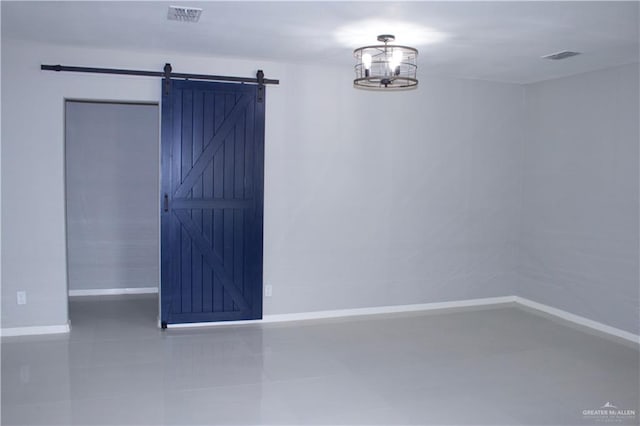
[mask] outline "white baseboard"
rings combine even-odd
[[[529,309],[533,309],[563,320],[640,345],[640,336],[617,328],[546,305],[517,296],[504,296],[487,298],[419,304],[383,306],[379,307],[333,310],[271,315],[265,315],[262,320],[229,321],[175,324],[169,324],[168,328],[210,327],[268,323],[335,318],[368,315],[409,312],[456,309],[468,307],[497,305],[513,303]]]
[[[556,308],[524,298],[517,296],[513,296],[515,302],[521,306],[542,312],[569,322],[626,340],[636,344],[640,345],[640,336],[587,318]]]
[[[640,336],[557,308],[517,296],[505,296],[486,298],[418,304],[385,306],[365,308],[331,310],[271,315],[266,315],[260,320],[230,321],[173,324],[169,324],[168,328],[216,327],[249,324],[278,323],[283,322],[336,318],[369,315],[410,312],[445,310],[461,308],[509,304],[515,304],[544,313],[563,320],[640,345]],[[70,324],[64,325],[5,328],[0,329],[0,336],[13,336],[66,333],[70,332]],[[148,288],[110,289],[94,290],[80,290],[70,291],[70,296],[82,296],[155,293],[159,290],[153,286]]]
[[[4,328],[0,329],[0,336],[4,337],[17,336],[37,335],[48,334],[55,334],[66,333],[70,332],[70,327],[69,323],[64,325],[44,326],[14,327],[16,328]]]
[[[513,297],[507,296],[505,297],[497,297],[440,302],[418,304],[400,305],[395,305],[375,307],[348,309],[297,313],[272,315],[266,315],[263,322],[278,322],[332,318],[395,313],[441,310],[480,306],[496,305],[500,304],[513,303]]]
[[[264,323],[274,323],[305,320],[310,320],[371,315],[396,313],[452,309],[479,306],[485,306],[512,303],[515,301],[513,296],[506,296],[504,297],[496,297],[453,301],[405,305],[397,305],[363,308],[318,311],[284,314],[265,315],[261,320],[227,321],[194,323],[169,324],[167,328],[209,327],[216,326],[223,326]]]
[[[101,289],[72,290],[69,290],[69,297],[94,296],[117,295],[145,294],[151,294],[158,293],[158,287],[141,287],[139,288],[123,288]]]

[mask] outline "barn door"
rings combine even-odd
[[[162,109],[162,135],[161,306],[162,324],[257,319],[262,317],[263,166],[264,150],[264,100],[257,101],[257,85],[172,80],[168,93],[163,90]]]

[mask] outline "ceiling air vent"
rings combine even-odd
[[[562,51],[542,56],[543,59],[558,60],[560,60],[575,56],[580,54],[580,52],[578,52],[563,50],[565,51]]]
[[[200,18],[202,12],[201,8],[190,7],[176,6],[169,6],[168,13],[168,19],[173,20],[187,22],[198,22]]]

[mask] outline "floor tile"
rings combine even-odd
[[[2,424],[128,425],[257,424],[445,425],[545,425],[596,424],[603,419],[585,418],[583,410],[598,409],[607,402],[638,412],[640,353],[636,348],[513,306],[436,312],[422,312],[271,324],[259,324],[160,331],[157,327],[157,296],[142,295],[133,297],[77,298],[70,303],[72,330],[69,335],[2,338]],[[626,419],[628,424],[637,424],[637,419]]]

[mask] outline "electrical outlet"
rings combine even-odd
[[[265,285],[264,289],[264,293],[265,297],[272,297],[272,285]]]
[[[17,294],[17,304],[20,305],[25,305],[27,302],[26,296],[26,292],[24,291],[18,291]]]

